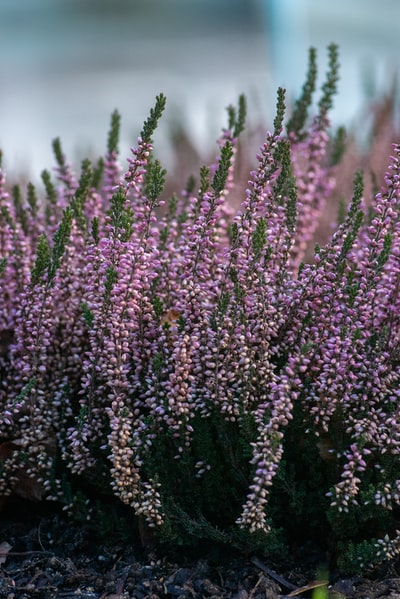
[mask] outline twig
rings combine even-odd
[[[53,551],[48,551],[42,550],[44,551],[40,551],[36,550],[38,551],[17,552],[12,552],[12,551],[5,553],[7,552],[0,552],[0,557],[17,556],[39,555],[48,554],[53,555]]]
[[[260,569],[270,577],[276,581],[281,585],[291,591],[297,590],[298,587],[294,585],[282,577],[262,563],[256,556],[250,559],[254,565]]]
[[[43,551],[45,551],[44,547],[41,540],[41,527],[42,521],[40,521],[38,527],[38,532],[37,530],[38,537],[38,541],[40,546]]]
[[[256,584],[253,588],[248,596],[248,599],[252,599],[256,591],[260,584],[263,579],[263,574],[261,574],[260,573],[259,578]]]

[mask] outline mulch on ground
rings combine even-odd
[[[38,510],[30,504],[21,504],[0,512],[0,541],[4,554],[0,556],[0,599],[38,598],[43,599],[139,599],[149,598],[194,599],[200,598],[217,599],[273,599],[285,597],[312,597],[315,586],[312,569],[296,568],[281,572],[270,569],[269,565],[255,556],[246,557],[220,549],[213,551],[211,547],[204,555],[193,556],[180,547],[163,555],[153,550],[145,552],[138,542],[100,541],[89,525],[72,523],[50,508],[42,507]],[[400,599],[400,564],[391,564],[377,581],[358,578],[344,579],[337,577],[329,583],[328,594],[332,599],[376,599],[380,598]]]

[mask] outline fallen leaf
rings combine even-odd
[[[39,482],[27,475],[25,471],[21,469],[19,469],[16,474],[16,481],[13,487],[13,494],[25,499],[32,501],[41,501],[45,494],[45,489],[42,483]]]
[[[18,447],[17,443],[13,441],[5,441],[1,443],[0,444],[0,461],[3,461],[7,459],[11,456],[15,449],[19,448]]]
[[[175,327],[176,323],[180,316],[180,312],[174,309],[170,309],[162,316],[161,320],[161,324],[163,325],[167,324],[171,327]]]
[[[293,597],[301,594],[310,590],[323,587],[327,587],[329,583],[328,581],[311,581],[306,585],[302,587],[300,587],[294,590],[287,595],[289,597]]]
[[[4,541],[0,543],[0,564],[4,564],[6,562],[7,556],[12,547],[8,542]]]
[[[15,469],[15,481],[13,485],[12,494],[33,501],[41,501],[45,494],[45,488],[42,482],[38,482],[35,478],[27,474],[24,466],[20,467],[17,463]],[[11,439],[0,443],[0,463],[12,457],[13,453],[24,447],[24,443],[22,439]],[[54,456],[57,448],[57,443],[55,434],[47,438],[43,445],[45,449],[50,456]],[[0,511],[4,505],[5,498],[0,497]]]

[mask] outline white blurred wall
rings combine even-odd
[[[116,108],[122,113],[123,151],[135,143],[138,132],[157,94],[162,91],[167,95],[168,103],[163,129],[157,137],[157,145],[165,143],[167,121],[177,115],[190,124],[198,144],[209,147],[225,120],[225,108],[243,92],[261,106],[268,86],[269,69],[265,48],[264,27],[260,6],[249,0],[124,0],[0,0],[0,142],[9,170],[27,170],[34,176],[51,163],[51,139],[60,135],[66,152],[73,157],[84,154],[92,148],[99,152],[104,149],[110,113]]]
[[[333,41],[339,45],[341,66],[339,88],[339,95],[336,100],[333,116],[336,120],[354,121],[355,116],[365,104],[366,96],[385,93],[390,89],[400,66],[400,0],[263,0],[263,5],[270,51],[272,79],[275,85],[287,86],[292,93],[297,94],[302,87],[308,47],[313,46],[318,50],[321,76],[326,68],[326,46]]]
[[[350,120],[362,103],[367,80],[382,92],[389,88],[399,63],[400,17],[400,0],[225,0],[0,0],[0,143],[7,169],[14,172],[27,171],[33,178],[52,163],[51,140],[59,135],[69,156],[79,158],[93,148],[97,153],[104,149],[110,113],[116,108],[122,113],[123,153],[134,143],[140,127],[157,93],[164,92],[168,99],[168,110],[156,142],[168,164],[167,121],[177,115],[189,124],[198,146],[208,148],[225,122],[225,107],[244,91],[248,97],[253,120],[263,119],[268,127],[272,122],[277,85],[287,86],[290,97],[298,94],[304,79],[309,45],[315,45],[320,51],[321,72],[326,68],[325,48],[332,41],[339,43],[342,64],[340,90],[334,115],[337,121]]]

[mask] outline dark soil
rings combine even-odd
[[[0,559],[0,598],[15,599],[29,598],[52,599],[156,599],[160,598],[185,599],[208,598],[256,599],[292,596],[311,597],[313,592],[311,582],[315,577],[315,571],[305,566],[278,571],[270,570],[269,565],[255,556],[241,556],[222,548],[209,547],[200,555],[194,555],[181,548],[170,548],[162,553],[158,550],[144,550],[139,541],[118,541],[117,535],[104,539],[88,524],[73,524],[50,507],[42,505],[38,508],[31,504],[17,501],[3,509],[0,515],[0,543],[8,543],[11,547]],[[329,584],[329,596],[333,599],[348,597],[360,599],[376,599],[380,597],[400,599],[400,564],[391,564],[378,580],[352,579],[341,579],[337,575]]]

